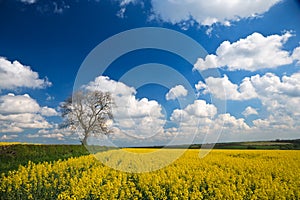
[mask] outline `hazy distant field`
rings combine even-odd
[[[137,174],[118,171],[110,168],[97,161],[92,155],[70,158],[64,161],[44,162],[39,164],[29,163],[25,167],[21,166],[17,171],[9,172],[1,175],[0,186],[0,195],[1,199],[299,199],[300,197],[300,150],[213,150],[209,155],[202,159],[198,157],[199,150],[187,150],[183,156],[170,165],[157,171]],[[138,150],[130,149],[130,152],[146,151],[153,151],[153,149],[140,149]],[[170,149],[165,151],[171,155],[178,149]]]

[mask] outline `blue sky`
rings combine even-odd
[[[75,81],[85,78],[83,62],[89,59],[89,53],[96,47],[117,34],[136,28],[155,27],[163,31],[173,30],[192,39],[206,50],[206,55],[189,48],[184,40],[179,39],[173,43],[168,43],[168,36],[161,39],[168,50],[174,47],[185,48],[187,55],[195,58],[193,63],[165,49],[157,49],[141,48],[119,56],[101,74],[98,68],[94,68],[95,76],[89,78],[84,87],[91,90],[100,88],[113,93],[121,107],[115,108],[114,134],[108,139],[116,144],[133,145],[201,142],[261,140],[299,138],[300,118],[300,31],[300,2],[295,0],[245,1],[226,1],[220,2],[151,0],[147,1],[131,0],[79,0],[75,1],[61,0],[46,1],[38,0],[0,0],[0,123],[0,140],[45,143],[78,143],[78,137],[67,130],[57,129],[60,122],[59,104],[72,93]],[[112,54],[122,47],[115,43],[106,50]],[[140,31],[139,39],[151,42],[146,32]],[[130,45],[136,43],[137,37],[127,38]],[[104,55],[99,54],[99,60],[104,59]],[[125,103],[128,109],[122,108]],[[203,73],[209,74],[203,78]],[[218,72],[217,76],[211,73]]]

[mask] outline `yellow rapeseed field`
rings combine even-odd
[[[0,146],[5,146],[17,144],[22,144],[19,142],[0,142]]]
[[[93,155],[76,158],[71,158],[65,161],[60,160],[52,163],[43,162],[45,163],[35,164],[30,161],[26,167],[22,166],[16,171],[12,171],[5,175],[3,173],[0,180],[0,199],[60,199],[64,200],[69,199],[300,199],[300,151],[268,150],[214,150],[207,156],[201,159],[198,157],[199,150],[187,150],[183,156],[168,166],[154,172],[142,173],[129,173],[112,169],[97,161]],[[171,155],[173,150],[167,150]]]

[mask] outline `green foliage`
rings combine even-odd
[[[20,165],[27,165],[28,161],[35,163],[39,163],[45,161],[55,161],[61,159],[66,159],[72,157],[78,157],[83,155],[87,155],[89,154],[85,147],[81,145],[41,145],[19,144],[12,145],[0,145],[0,173],[6,173],[10,170],[17,170]]]

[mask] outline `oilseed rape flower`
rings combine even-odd
[[[144,173],[131,173],[115,170],[98,161],[93,155],[85,156],[52,162],[34,163],[30,162],[25,166],[20,166],[18,170],[2,174],[0,180],[0,199],[94,199],[216,199],[300,199],[300,151],[270,150],[214,150],[201,160],[198,156],[199,150],[187,150],[183,156],[167,167],[155,171]],[[145,152],[154,150],[148,149],[138,150],[130,149],[130,151]],[[164,150],[171,154],[174,149]]]

